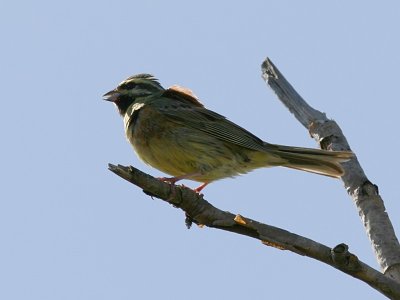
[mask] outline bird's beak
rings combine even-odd
[[[109,101],[111,102],[115,102],[118,98],[120,95],[120,94],[117,90],[113,89],[115,90],[112,90],[103,95],[103,100]]]

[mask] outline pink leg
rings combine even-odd
[[[185,178],[175,177],[158,177],[159,180],[165,182],[172,184],[174,184],[178,181],[182,179],[183,179]]]
[[[184,175],[173,177],[158,177],[158,179],[164,182],[171,183],[169,184],[174,184],[179,181],[183,179],[186,179],[192,175],[194,174],[186,174]],[[194,175],[196,175],[195,173]]]
[[[208,184],[208,182],[207,182],[205,183],[204,183],[198,187],[193,190],[197,193],[200,193],[201,190],[205,188]]]
[[[158,179],[164,182],[171,183],[169,184],[174,184],[180,180],[185,179],[192,176],[193,175],[197,175],[197,173],[195,174],[191,174],[179,176],[173,177],[159,177]],[[196,193],[200,193],[201,190],[205,188],[208,184],[208,182],[204,183],[198,187],[192,190],[195,191]]]
[[[159,177],[158,179],[164,182],[168,182],[169,183],[174,184],[178,181],[185,179],[189,179],[193,176],[197,176],[202,174],[198,172],[197,173],[193,173],[187,174],[182,175],[173,177]]]

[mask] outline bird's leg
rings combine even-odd
[[[158,177],[157,179],[163,182],[170,183],[170,184],[174,184],[181,179],[174,177]]]
[[[182,176],[170,177],[158,177],[159,180],[165,182],[172,184],[174,184],[180,180],[185,179],[189,176],[191,175],[180,175]]]
[[[174,184],[179,181],[183,179],[190,179],[190,177],[199,175],[202,173],[190,173],[192,174],[187,174],[179,176],[171,177],[158,177],[159,180],[165,182],[172,184]],[[208,184],[208,182],[204,183],[198,187],[192,190],[199,194],[201,190],[205,188]]]
[[[158,177],[157,179],[163,182],[170,183],[168,184],[175,185],[176,182],[180,180],[185,179],[185,178],[184,174],[183,176],[169,177]],[[175,197],[176,193],[174,189],[172,189],[172,192],[170,198],[173,199]],[[188,225],[187,226],[188,228]]]
[[[199,194],[200,194],[200,191],[205,188],[208,184],[208,182],[206,182],[204,183],[198,187],[194,189],[195,192]]]

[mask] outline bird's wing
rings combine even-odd
[[[245,129],[227,119],[223,116],[213,111],[207,109],[193,96],[175,89],[167,89],[160,98],[165,100],[161,101],[157,108],[164,116],[168,117],[170,121],[202,131],[223,141],[250,149],[261,151],[265,151],[269,145]]]

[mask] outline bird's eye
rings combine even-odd
[[[136,84],[136,83],[133,82],[129,82],[125,84],[124,87],[126,90],[130,90],[134,88],[135,88]]]

